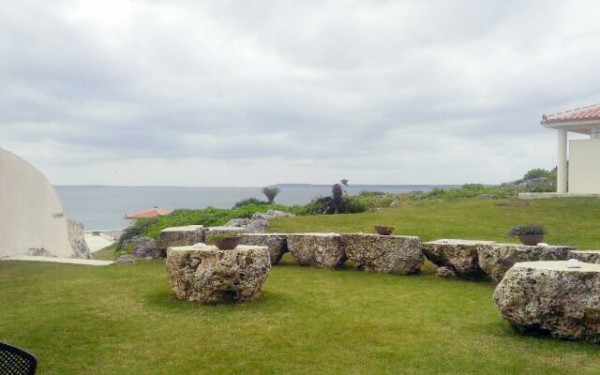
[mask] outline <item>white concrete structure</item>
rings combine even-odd
[[[56,193],[46,177],[24,160],[0,147],[0,258],[26,254],[43,255],[62,257],[74,257],[74,252],[69,242],[67,221],[64,215],[62,206]]]
[[[557,152],[557,193],[562,194],[566,193],[577,194],[600,194],[600,104],[546,116],[544,115],[541,124],[546,127],[557,130]],[[568,141],[568,132],[572,132],[589,135],[590,139]]]

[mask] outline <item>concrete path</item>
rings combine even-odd
[[[97,260],[88,259],[66,258],[48,257],[38,256],[19,255],[15,256],[3,258],[2,257],[2,261],[9,260],[30,261],[51,262],[56,263],[75,264],[97,266],[104,266],[109,265],[114,263],[113,261]]]
[[[84,236],[85,241],[89,248],[92,253],[111,245],[116,242],[110,237],[101,234],[99,235],[93,235],[90,233],[85,233]]]

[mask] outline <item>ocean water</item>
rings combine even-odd
[[[67,217],[78,221],[84,224],[85,230],[104,231],[125,229],[131,222],[123,217],[127,214],[154,207],[173,210],[182,208],[199,209],[211,206],[217,208],[230,208],[238,201],[252,197],[265,200],[261,187],[125,187],[103,186],[55,186],[56,191],[62,203]],[[277,185],[281,191],[275,199],[275,203],[284,205],[305,204],[311,201],[314,197],[331,195],[331,185]],[[348,194],[355,195],[365,190],[398,193],[416,190],[430,191],[439,185],[351,185],[345,188]]]

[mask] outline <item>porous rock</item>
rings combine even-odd
[[[166,251],[169,247],[182,246],[187,246],[199,243],[204,242],[205,238],[205,231],[203,225],[187,225],[189,226],[172,227],[164,229],[159,233],[157,244],[158,247],[161,251],[163,256],[166,256]]]
[[[481,268],[493,281],[497,283],[501,281],[507,271],[516,263],[520,262],[539,261],[562,260],[568,259],[570,250],[574,250],[574,247],[562,246],[531,246],[519,244],[490,244],[478,246],[478,252],[479,264]]]
[[[355,264],[356,268],[367,271],[396,274],[410,274],[419,272],[423,264],[424,259],[421,248],[421,243],[418,237],[406,236],[385,236],[374,234],[353,234],[349,233],[340,235],[347,259]]]
[[[598,250],[594,250],[576,251],[574,250],[569,252],[569,258],[570,258],[576,259],[582,262],[597,264],[600,264],[600,251]]]
[[[566,261],[546,261],[517,263],[507,272],[505,276],[495,289],[494,300],[502,316],[510,322],[512,326],[523,333],[549,334],[560,339],[579,340],[600,343],[600,265],[583,263],[580,268],[566,268]]]
[[[127,249],[131,255],[140,258],[153,258],[151,259],[160,258],[163,256],[161,251],[158,247],[156,241],[152,238],[140,236],[137,236],[127,241],[123,244],[123,248]]]
[[[287,244],[287,234],[267,233],[243,233],[240,244],[246,245],[265,246],[268,248],[272,265],[278,264],[283,255],[288,251]]]
[[[487,277],[480,267],[479,263],[477,250],[479,246],[495,242],[489,241],[450,239],[442,239],[423,243],[423,252],[426,258],[439,267],[446,267],[450,269],[459,277],[469,279],[484,279]]]
[[[343,267],[346,257],[344,249],[341,240],[340,235],[335,233],[305,233],[299,234],[295,233],[293,234],[288,234],[288,247],[289,251],[294,257],[298,264],[311,266],[319,268],[338,269]]]
[[[166,265],[168,276],[172,290],[177,298],[209,304],[251,301],[259,298],[261,294],[261,288],[268,275],[271,264],[268,249],[262,246],[249,246],[239,245],[233,250],[220,250],[213,246],[198,246],[172,247],[168,249]]]

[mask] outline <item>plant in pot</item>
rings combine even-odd
[[[515,226],[506,234],[509,236],[518,237],[523,244],[527,245],[534,246],[543,241],[544,236],[546,232],[545,228],[542,226],[531,224],[521,225]]]
[[[236,248],[239,244],[241,240],[241,235],[238,233],[226,233],[222,234],[216,234],[211,236],[210,239],[211,244],[215,245],[218,249],[223,250],[232,250]]]
[[[379,225],[374,227],[376,232],[381,235],[391,235],[395,229],[395,227],[391,226]]]

